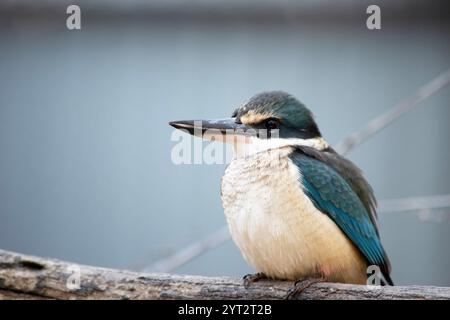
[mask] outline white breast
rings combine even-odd
[[[222,180],[222,200],[231,235],[247,261],[258,270],[273,278],[294,280],[304,277],[324,276],[331,281],[354,283],[365,283],[367,265],[364,258],[333,221],[325,214],[317,210],[311,201],[304,193],[299,182],[302,176],[288,157],[292,150],[289,146],[259,153],[246,158],[234,159],[227,168]]]

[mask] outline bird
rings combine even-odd
[[[376,208],[377,204],[372,188],[356,165],[335,151],[323,137],[311,111],[294,96],[283,91],[269,91],[256,94],[236,108],[231,117],[217,120],[197,120],[173,121],[169,123],[173,127],[208,140],[215,140],[233,144],[235,154],[225,170],[221,183],[221,198],[231,237],[248,263],[256,269],[257,273],[245,276],[246,284],[265,278],[300,282],[310,279],[310,283],[322,281],[355,284],[368,284],[368,267],[373,266],[377,272],[378,285],[394,285],[390,275],[392,266],[380,239]]]

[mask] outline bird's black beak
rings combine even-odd
[[[235,121],[235,118],[225,118],[227,119],[209,120],[195,120],[175,121],[169,122],[170,125],[177,129],[183,130],[192,135],[210,140],[213,136],[215,141],[230,142],[227,138],[233,138],[236,136],[248,136],[255,135],[255,133],[245,125]]]

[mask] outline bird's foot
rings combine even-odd
[[[248,274],[243,277],[244,286],[247,290],[251,284],[258,281],[263,279],[267,279],[267,277],[264,273],[260,272],[253,274]]]
[[[304,290],[317,283],[325,282],[326,279],[322,277],[318,278],[302,278],[295,281],[293,286],[288,292],[285,298],[287,300],[293,300],[304,291]]]

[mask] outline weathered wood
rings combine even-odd
[[[168,274],[145,274],[76,264],[26,255],[0,250],[0,299],[222,299],[284,299],[293,283],[278,281],[260,281],[251,285],[248,289],[244,288],[241,279],[225,277],[213,277],[191,276]],[[358,285],[351,285],[328,283],[319,283],[311,286],[298,295],[297,299],[450,299],[450,288],[443,287],[403,286],[377,288]],[[74,288],[79,280],[79,288]]]

